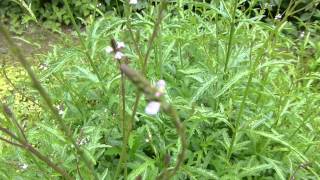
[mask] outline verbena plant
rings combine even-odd
[[[304,32],[295,30],[286,18],[293,17],[299,1],[290,1],[285,12],[280,12],[277,17],[268,17],[268,23],[262,21],[269,10],[267,5],[263,8],[256,8],[254,0],[244,12],[239,10],[240,2],[232,1],[208,3],[179,1],[172,3],[164,1],[149,7],[140,13],[133,12],[134,6],[125,1],[123,18],[113,15],[106,15],[87,28],[86,32],[81,32],[73,17],[72,22],[77,31],[80,41],[69,48],[58,45],[46,56],[39,65],[30,65],[10,41],[10,37],[5,35],[13,52],[31,77],[31,82],[23,85],[29,87],[22,89],[21,84],[10,83],[13,87],[13,95],[2,101],[3,114],[0,118],[0,137],[3,142],[0,150],[0,178],[5,179],[19,178],[30,179],[44,178],[49,179],[259,179],[318,179],[320,170],[318,150],[319,116],[319,67],[320,45],[316,34],[319,30],[316,22],[306,22]],[[18,111],[21,107],[12,100],[18,94],[26,98],[29,103],[37,107],[26,111]],[[153,85],[161,79],[166,81],[166,91]],[[157,110],[158,105],[162,110],[155,115],[148,115],[148,108],[153,107]],[[67,1],[64,1],[69,14],[72,14]],[[6,75],[6,65],[1,74]],[[6,34],[2,25],[1,34]],[[9,76],[6,81],[11,82]]]

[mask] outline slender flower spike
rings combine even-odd
[[[161,103],[156,101],[150,101],[147,105],[145,109],[145,113],[149,115],[156,115],[160,110]]]
[[[118,51],[116,52],[114,57],[116,58],[114,59],[121,60],[124,55],[122,52]]]
[[[137,4],[138,3],[137,0],[129,0],[129,4]]]
[[[117,42],[117,48],[120,49],[124,48],[125,46],[124,42]]]
[[[109,54],[113,52],[113,48],[110,46],[109,46],[105,48],[105,51]]]

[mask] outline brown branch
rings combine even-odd
[[[66,171],[55,164],[47,157],[41,153],[26,141],[25,141],[22,139],[21,139],[15,135],[8,129],[1,126],[0,127],[0,131],[1,131],[9,136],[20,143],[20,144],[15,143],[7,140],[3,138],[0,138],[2,140],[10,144],[21,148],[26,150],[37,157],[39,159],[46,163],[46,164],[60,174],[66,179],[68,180],[72,180],[73,179]]]
[[[3,104],[0,101],[0,106],[2,106],[3,111],[6,116],[7,119],[12,121],[12,122],[16,127],[18,130],[20,135],[22,136],[23,140],[27,142],[27,139],[23,129],[18,122],[18,119],[17,121],[16,117],[11,110],[7,105]]]
[[[0,141],[1,140],[5,142],[14,146],[21,147],[19,148],[24,148],[23,145],[13,142],[4,138],[0,137]]]

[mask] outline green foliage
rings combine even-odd
[[[24,27],[28,26],[33,23],[38,22],[42,22],[41,25],[52,30],[60,32],[63,26],[71,24],[71,19],[69,15],[65,5],[63,4],[63,0],[45,1],[47,0],[4,0],[0,2],[0,18],[11,25],[11,30],[15,32],[20,33],[24,31]],[[87,0],[73,0],[69,1],[73,14],[73,16],[77,17],[77,21],[82,23],[84,25],[87,23],[91,23],[95,18],[95,16],[102,15],[102,12],[106,12],[113,9],[116,5],[115,1]]]
[[[319,21],[310,19],[306,20],[293,14],[284,15],[281,21],[270,15],[263,17],[264,12],[269,10],[255,8],[255,1],[251,2],[250,8],[245,11],[237,9],[233,15],[234,2],[226,1],[209,3],[180,1],[168,5],[159,33],[153,44],[145,76],[152,82],[163,79],[167,82],[165,98],[175,106],[187,132],[188,146],[185,160],[174,179],[320,179],[319,137],[319,104],[320,100],[319,87],[320,48]],[[68,47],[58,44],[34,67],[42,84],[48,92],[54,104],[63,106],[62,120],[72,129],[73,137],[94,165],[94,169],[101,179],[114,179],[123,145],[124,129],[122,122],[120,94],[121,77],[117,63],[112,54],[106,54],[105,49],[113,37],[127,45],[123,52],[129,58],[131,67],[141,70],[140,50],[144,56],[148,48],[148,40],[156,23],[157,6],[147,5],[145,10],[140,13],[129,11],[130,18],[115,16],[116,12],[105,15],[86,27],[86,31],[82,34],[84,46],[80,46],[77,41]],[[143,179],[154,179],[164,170],[166,155],[170,156],[169,167],[175,166],[181,143],[169,116],[161,113],[155,116],[148,116],[144,111],[147,99],[141,99],[135,118],[133,129],[128,138],[127,163],[127,179],[135,179],[139,176]],[[20,113],[15,111],[19,121],[27,114],[33,115],[26,127],[26,133],[31,143],[77,179],[91,179],[91,173],[75,152],[75,147],[69,144],[53,117],[46,108],[40,96],[35,92],[30,84],[24,83],[25,93],[34,96],[44,108]],[[47,165],[24,151],[0,142],[0,164],[8,164],[8,166],[0,166],[0,178],[43,179],[59,179],[60,175],[51,169]],[[125,85],[126,94],[125,119],[127,123],[131,116],[136,96],[136,88],[127,81]],[[7,102],[15,110],[22,108],[11,101],[9,96]],[[70,22],[63,18],[68,13],[54,17],[65,23]],[[1,115],[0,123],[14,129]],[[297,24],[290,23],[287,18],[298,18]],[[85,15],[84,10],[74,11],[77,16]],[[20,168],[23,163],[30,165],[27,169]],[[45,65],[49,69],[38,69],[39,65]],[[229,40],[232,27],[234,28],[233,38]],[[229,52],[230,58],[228,64],[225,63]],[[131,38],[130,27],[136,40]],[[91,67],[90,58],[97,69]],[[88,7],[88,17],[93,14]],[[125,178],[125,171],[121,173],[121,178]],[[293,13],[289,6],[287,13]],[[135,50],[137,44],[140,51]]]

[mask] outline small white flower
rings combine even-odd
[[[63,115],[64,113],[64,111],[63,110],[59,110],[58,113],[59,115]]]
[[[300,38],[303,38],[305,36],[305,32],[303,30],[300,34]]]
[[[41,65],[40,63],[39,69],[43,71],[46,71],[48,69],[48,65],[44,63],[42,63]]]
[[[157,88],[164,88],[166,86],[166,82],[163,80],[159,80],[156,84]]]
[[[145,109],[145,113],[151,115],[156,115],[160,110],[161,103],[156,101],[150,101],[147,105]]]
[[[280,20],[282,17],[282,15],[281,14],[277,14],[275,17],[276,20]]]
[[[118,51],[116,52],[114,57],[116,58],[114,59],[121,60],[124,55],[122,52]]]
[[[125,47],[125,46],[124,42],[117,42],[117,48],[120,49]]]
[[[105,51],[109,54],[113,52],[113,48],[110,46],[109,46],[105,48]]]
[[[145,141],[146,142],[148,143],[149,141],[150,140],[146,138]]]
[[[138,3],[137,0],[129,0],[129,4],[137,4]]]
[[[62,116],[63,114],[64,116],[65,110],[65,109],[63,105],[57,105],[56,107],[58,111],[58,114]]]
[[[22,170],[26,170],[28,167],[28,165],[24,163],[25,164],[21,164],[20,167]]]
[[[77,144],[80,146],[84,145],[89,143],[89,138],[87,137],[84,138],[79,140],[78,138]]]

